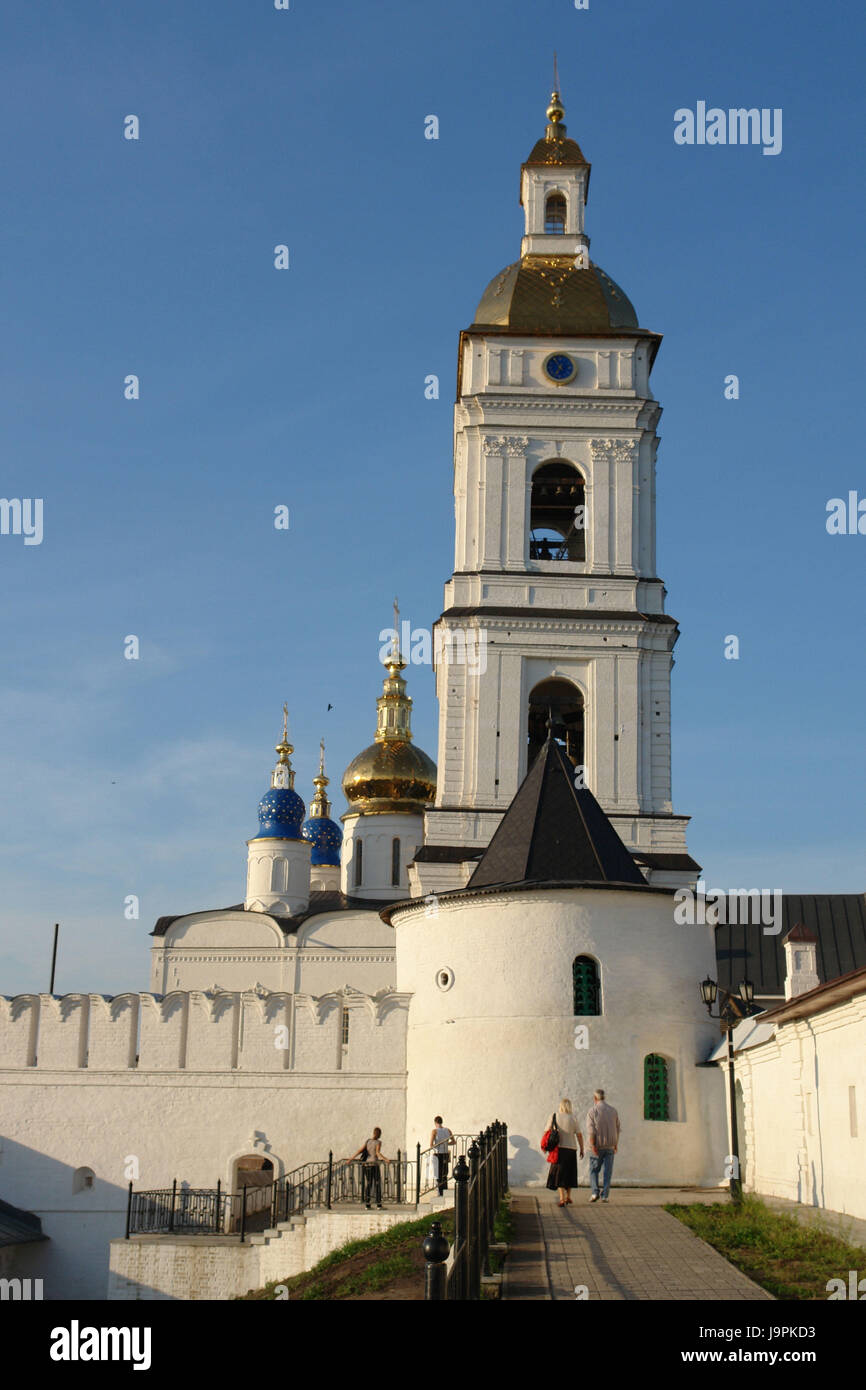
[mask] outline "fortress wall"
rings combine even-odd
[[[89,995],[89,1030],[87,1056],[88,1070],[122,1070],[135,1066],[138,1047],[138,1029],[140,1010],[140,998],[138,994],[129,993],[108,1000],[103,995]],[[2,1065],[2,1048],[0,1048],[0,1065]]]
[[[165,996],[129,993],[110,999],[101,995],[28,995],[0,999],[0,1073],[23,1070],[81,1072],[90,1075],[119,1072],[285,1073],[339,1073],[344,1069],[360,1075],[405,1069],[405,1041],[409,996],[394,993],[368,996],[352,989],[319,996],[247,991],[216,994],[177,991]],[[342,1045],[344,1006],[349,1014],[349,1044]]]
[[[289,995],[280,993],[263,998],[251,992],[244,992],[240,997],[239,1043],[237,1066],[240,1071],[279,1072],[292,1068],[293,998]]]
[[[36,1052],[40,1009],[40,1001],[38,995],[22,995],[11,998],[0,996],[0,1066],[19,1068],[33,1066]]]
[[[38,1060],[40,1066],[53,1069],[79,1068],[85,1064],[90,1000],[88,995],[70,994],[59,998],[51,995],[40,995],[40,1023],[38,1043]]]

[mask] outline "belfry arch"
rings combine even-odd
[[[527,728],[528,749],[527,770],[531,765],[548,737],[548,724],[552,725],[553,735],[575,767],[585,764],[584,701],[581,690],[570,681],[559,677],[551,677],[539,682],[529,694]]]
[[[553,460],[541,464],[534,472],[531,485],[529,558],[534,561],[545,560],[583,561],[586,557],[586,507],[584,478],[575,465],[563,460]]]

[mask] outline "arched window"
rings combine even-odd
[[[567,206],[565,197],[560,193],[551,193],[547,198],[545,206],[545,232],[549,234],[564,234],[566,227],[566,220]]]
[[[355,842],[354,865],[354,887],[362,886],[363,878],[363,843],[360,839]]]
[[[668,1066],[666,1059],[659,1054],[650,1054],[644,1058],[644,1118],[648,1120],[669,1120],[669,1089]]]
[[[391,869],[391,882],[393,886],[400,886],[400,841],[398,837],[393,837],[392,842]]]
[[[600,982],[597,962],[586,956],[578,956],[573,963],[573,987],[574,1015],[579,1016],[596,1016],[601,1014],[600,999]]]
[[[87,1190],[92,1189],[94,1185],[94,1173],[92,1169],[88,1167],[80,1167],[73,1172],[73,1193],[78,1193]]]
[[[541,465],[533,474],[530,507],[530,560],[584,561],[586,557],[586,509],[584,480],[575,467],[565,461],[551,461]]]
[[[539,683],[530,693],[528,716],[528,766],[530,766],[546,741],[548,733],[548,723],[552,723],[552,734],[575,767],[584,765],[584,705],[582,693],[569,681],[559,678],[550,678]]]

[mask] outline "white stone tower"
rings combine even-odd
[[[546,131],[522,167],[521,198],[526,220],[520,259],[497,275],[485,291],[472,326],[461,334],[455,414],[455,562],[435,640],[440,716],[437,803],[426,815],[425,845],[413,870],[413,893],[465,884],[478,850],[487,844],[545,738],[548,721],[651,882],[675,885],[692,881],[697,868],[686,849],[686,818],[672,812],[670,769],[670,677],[677,625],[664,611],[665,588],[655,569],[655,461],[661,408],[651,395],[650,372],[661,337],[642,328],[625,293],[591,260],[583,222],[591,168],[565,128],[559,93],[552,94]]]

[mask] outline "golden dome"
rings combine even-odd
[[[412,700],[406,693],[406,683],[401,674],[406,665],[399,650],[399,613],[395,604],[395,626],[392,652],[385,661],[387,673],[383,685],[383,692],[377,701],[378,721],[374,743],[357,755],[348,766],[342,780],[343,791],[352,811],[376,814],[395,813],[418,814],[434,800],[436,788],[436,766],[427,754],[413,744],[410,721]]]
[[[351,809],[368,813],[419,813],[434,800],[436,788],[436,767],[427,754],[408,741],[389,739],[375,742],[356,756],[347,768],[343,778],[343,790]]]

